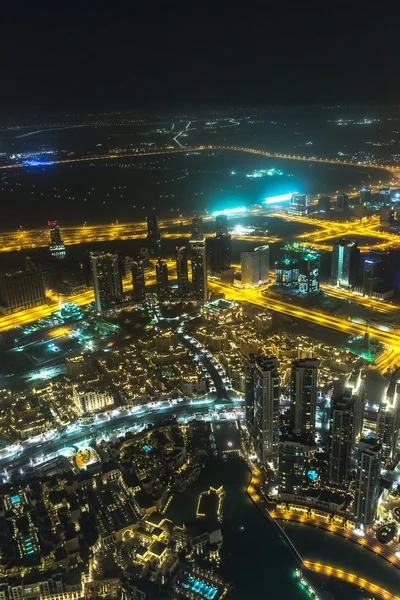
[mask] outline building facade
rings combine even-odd
[[[291,372],[290,398],[291,406],[291,427],[294,434],[302,437],[310,441],[314,442],[315,438],[315,428],[318,372],[318,361],[310,358],[297,360],[292,363]]]
[[[278,362],[276,358],[258,357],[254,369],[254,445],[258,456],[261,462],[272,461],[277,461],[278,455],[279,427],[279,404],[280,378],[278,370]]]
[[[44,304],[47,301],[45,291],[44,277],[42,271],[29,271],[7,275],[0,278],[0,313],[7,314],[16,311],[30,308]]]
[[[159,259],[156,265],[156,273],[157,293],[157,297],[160,302],[169,299],[168,271],[168,267],[165,261]]]
[[[345,286],[347,287],[355,285],[357,281],[360,257],[360,252],[356,241],[343,240],[335,242],[332,248],[332,255],[331,278],[333,283],[338,286]]]
[[[381,463],[381,446],[377,444],[376,439],[361,439],[358,445],[359,455],[357,472],[355,489],[354,510],[354,516],[357,523],[367,526],[371,525],[376,517],[379,499],[379,490]]]
[[[98,313],[103,313],[109,310],[113,305],[122,301],[123,297],[122,279],[119,268],[119,259],[117,254],[100,252],[93,252],[89,254],[94,288],[95,302],[95,308]]]
[[[199,239],[190,238],[191,254],[192,285],[193,296],[199,300],[206,301],[208,296],[207,265],[206,260],[206,245],[205,238]]]

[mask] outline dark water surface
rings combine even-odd
[[[228,597],[234,600],[299,600],[308,597],[293,579],[296,566],[293,556],[280,537],[276,529],[253,503],[245,491],[250,479],[250,474],[244,462],[238,457],[233,455],[228,458],[220,458],[211,460],[202,473],[198,481],[182,495],[176,495],[168,510],[168,515],[177,525],[194,519],[199,493],[209,488],[210,484],[214,487],[224,486],[226,494],[224,505],[222,530],[224,538],[223,551],[229,555],[224,578],[235,583],[235,587]],[[284,522],[285,530],[303,558],[328,564],[356,573],[392,592],[398,594],[400,590],[400,573],[388,563],[366,549],[330,533],[304,525]],[[334,583],[335,597],[345,600],[350,600],[361,597],[355,587],[351,586],[342,587],[340,582]]]

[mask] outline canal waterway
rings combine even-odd
[[[395,567],[369,550],[353,542],[321,529],[298,523],[280,521],[280,523],[302,557],[309,560],[330,565],[348,572],[352,572],[378,585],[396,595],[400,595],[400,570]]]
[[[178,524],[194,520],[199,493],[209,488],[210,484],[214,487],[224,486],[226,495],[224,503],[222,532],[224,537],[223,553],[228,555],[224,572],[225,579],[236,585],[228,597],[233,600],[254,599],[258,600],[271,599],[303,600],[307,597],[294,578],[296,563],[290,551],[281,538],[275,528],[254,504],[245,491],[250,479],[250,474],[244,462],[236,454],[225,458],[216,458],[211,460],[205,468],[200,477],[184,494],[175,496],[166,515]]]
[[[199,492],[223,485],[226,493],[224,504],[222,529],[224,540],[223,553],[226,558],[223,574],[226,580],[235,584],[228,597],[233,600],[300,600],[309,597],[294,579],[296,563],[292,554],[275,528],[250,499],[246,491],[250,478],[250,474],[246,465],[239,456],[233,454],[223,458],[219,457],[211,459],[196,482],[183,494],[175,496],[168,510],[167,516],[178,524],[194,520]],[[400,590],[400,573],[392,566],[366,549],[330,533],[304,525],[284,522],[285,531],[303,558],[328,564],[356,573],[390,591],[398,594]],[[367,597],[354,587],[337,581],[330,584],[327,579],[319,579],[342,600],[353,600]],[[316,581],[315,576],[311,575],[312,582]]]

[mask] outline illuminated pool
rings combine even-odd
[[[188,577],[188,583],[184,584],[184,587],[189,589],[194,592],[207,599],[212,600],[214,599],[218,591],[217,588],[210,586],[199,580],[195,579],[191,576]]]

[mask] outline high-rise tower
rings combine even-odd
[[[189,292],[188,271],[187,246],[180,246],[175,249],[177,253],[176,258],[177,275],[178,291],[179,295],[183,297],[188,296]]]
[[[351,241],[343,239],[342,240],[335,242],[332,249],[332,255],[331,278],[333,283],[337,285],[350,286],[354,285],[357,280],[360,256],[360,252],[356,241]]]
[[[156,272],[157,292],[157,296],[159,301],[166,301],[169,297],[168,274],[168,268],[167,263],[159,259],[156,265]]]
[[[276,358],[258,357],[254,370],[254,445],[258,456],[261,462],[269,460],[277,460],[278,454],[279,426],[279,394],[280,378],[278,370],[278,362]]]
[[[315,429],[316,409],[317,389],[318,361],[311,358],[309,359],[301,359],[293,362],[291,369],[291,386],[290,390],[291,402],[291,426],[294,434],[299,435],[311,441],[315,441]]]
[[[355,485],[355,495],[353,507],[354,516],[357,523],[367,526],[373,523],[376,516],[378,506],[381,463],[381,447],[376,440],[372,439],[361,439],[358,444],[359,456],[356,480]]]
[[[65,246],[64,242],[61,237],[61,233],[57,221],[48,221],[49,232],[50,234],[50,239],[49,248],[52,255],[57,258],[64,258],[65,254]]]
[[[349,480],[351,460],[353,450],[354,400],[351,390],[347,388],[341,396],[333,397],[332,404],[330,426],[330,444],[329,467],[329,478],[331,483],[344,485]]]
[[[206,253],[206,248],[205,237],[198,239],[190,238],[191,254],[192,284],[193,295],[199,300],[206,301],[208,296],[207,274]]]
[[[114,303],[122,302],[123,294],[122,281],[119,269],[119,259],[117,254],[100,252],[91,252],[90,258],[94,289],[96,312],[103,313],[110,309]]]
[[[132,274],[133,292],[132,297],[138,302],[143,302],[145,299],[145,268],[144,261],[140,259],[132,263]]]

